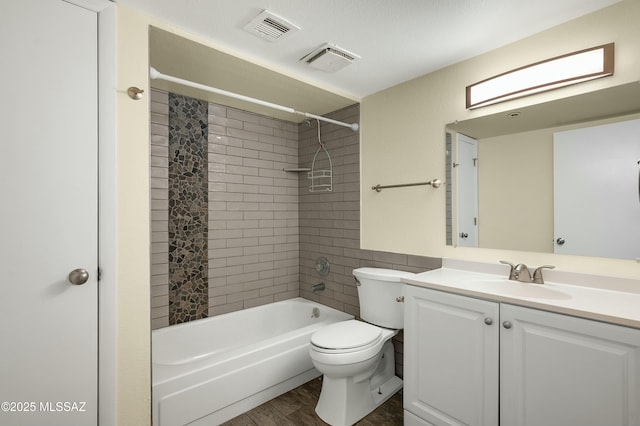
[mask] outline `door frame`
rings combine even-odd
[[[99,133],[98,137],[99,179],[99,265],[101,272],[101,278],[99,282],[99,308],[98,317],[99,331],[98,352],[99,356],[98,369],[98,422],[102,425],[117,424],[116,401],[117,353],[116,334],[117,312],[116,308],[117,282],[116,244],[117,240],[116,213],[117,200],[116,187],[116,6],[112,1],[101,0],[102,8],[98,13],[98,47]]]
[[[116,4],[108,0],[60,0],[96,12],[98,21],[98,191],[98,263],[101,275],[98,282],[98,414],[98,424],[103,425],[116,424],[116,358],[117,354],[116,335],[116,275],[117,270],[116,257],[116,205],[117,200],[116,193]]]

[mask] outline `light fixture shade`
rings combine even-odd
[[[613,75],[614,69],[614,43],[607,44],[567,54],[515,69],[479,82],[466,87],[466,108],[471,109],[477,108],[550,90],[599,78]]]

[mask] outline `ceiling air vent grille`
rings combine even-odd
[[[336,49],[332,47],[328,47],[317,53],[312,57],[306,60],[307,63],[311,63],[317,60],[324,55],[328,53],[339,56],[351,62],[357,58],[349,54],[349,53]]]
[[[266,40],[274,42],[281,40],[301,28],[287,20],[267,10],[263,10],[260,14],[250,21],[244,28],[245,30]]]
[[[350,64],[355,61],[360,59],[360,56],[334,45],[326,43],[305,56],[301,60],[314,68],[329,72],[334,72]]]

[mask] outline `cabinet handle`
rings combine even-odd
[[[506,329],[510,329],[512,326],[511,322],[509,321],[504,321],[503,323],[503,327]]]
[[[493,321],[492,318],[488,317],[487,316],[484,320],[484,323],[487,325],[492,325]]]

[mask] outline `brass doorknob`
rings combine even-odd
[[[88,271],[86,269],[78,268],[80,269],[75,269],[69,273],[68,278],[68,279],[71,284],[78,285],[82,285],[86,283],[88,281],[89,275]]]

